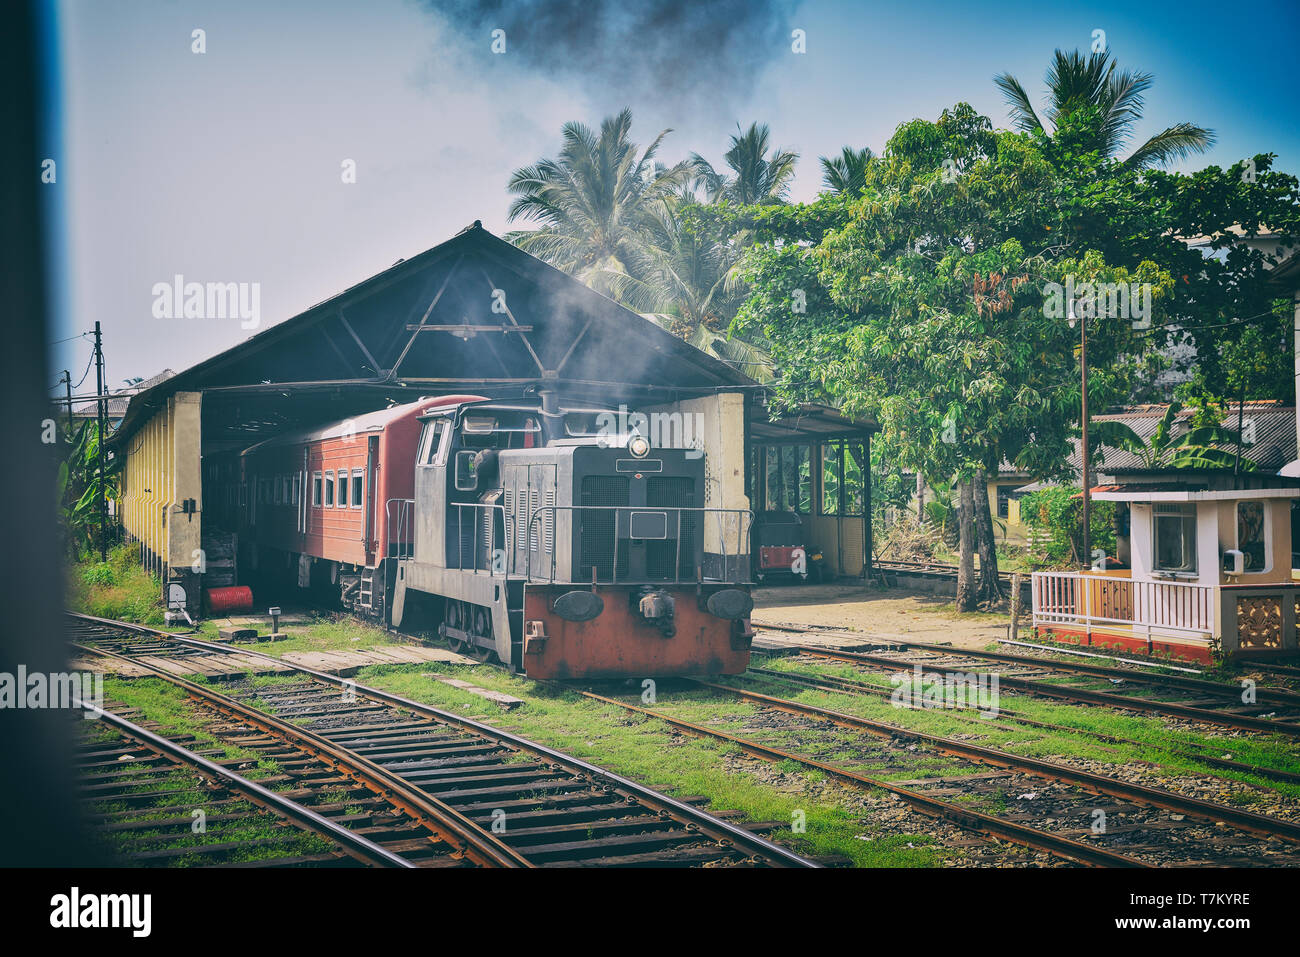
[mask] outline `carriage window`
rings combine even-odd
[[[335,474],[333,470],[327,470],[324,474],[324,503],[325,507],[333,507],[335,499]]]
[[[313,507],[320,507],[322,502],[322,473],[318,471],[313,473],[312,490],[312,501],[311,503]]]
[[[1154,509],[1154,569],[1158,571],[1191,572],[1196,571],[1196,510],[1194,505],[1155,504]]]
[[[345,469],[338,470],[338,507],[342,508],[346,508],[348,504],[349,486],[349,472]]]
[[[1237,504],[1237,547],[1243,554],[1244,569],[1248,573],[1265,572],[1267,564],[1265,517],[1264,503],[1257,501],[1244,501]]]
[[[363,504],[363,492],[364,470],[360,469],[354,469],[352,473],[351,498],[351,507],[356,508],[361,508]]]
[[[295,506],[299,504],[300,485],[301,479],[300,475],[296,474],[292,477],[291,488],[291,495],[292,499],[291,504]]]

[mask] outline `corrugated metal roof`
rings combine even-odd
[[[1274,473],[1297,457],[1296,408],[1273,401],[1244,402],[1241,409],[1243,432],[1254,441],[1242,446],[1242,455],[1256,463],[1260,470]],[[1094,416],[1092,422],[1116,421],[1127,425],[1147,443],[1151,440],[1168,408],[1168,404],[1152,404],[1132,407],[1121,412]],[[1097,447],[1091,448],[1093,470],[1112,474],[1151,470],[1138,454],[1108,446],[1101,446],[1102,462],[1097,460]],[[1174,437],[1187,433],[1195,409],[1185,408],[1180,410],[1175,419]],[[1221,425],[1236,431],[1239,413],[1237,405],[1233,404],[1222,418]],[[1068,463],[1076,472],[1081,470],[1082,463],[1077,440]],[[1236,445],[1230,443],[1213,446],[1224,451],[1236,452]]]

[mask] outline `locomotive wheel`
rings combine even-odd
[[[446,604],[446,612],[444,618],[447,627],[465,631],[465,618],[462,603],[456,600],[449,600]],[[452,649],[460,654],[467,651],[468,643],[447,633],[447,639]]]
[[[492,633],[491,620],[487,609],[475,605],[472,616],[468,616],[472,621],[471,633],[479,637],[491,638]],[[473,643],[468,651],[476,660],[485,663],[496,657],[492,646]]]

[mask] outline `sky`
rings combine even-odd
[[[1278,154],[1277,168],[1300,175],[1300,128],[1294,53],[1300,34],[1300,2],[990,3],[917,0],[904,4],[805,0],[585,0],[417,0],[262,2],[258,0],[51,0],[47,149],[57,175],[47,188],[54,329],[50,382],[70,368],[74,387],[88,367],[92,323],[102,322],[109,388],[169,368],[179,371],[451,236],[477,219],[498,235],[510,229],[506,183],[513,170],[559,152],[561,124],[576,120],[597,128],[602,118],[631,106],[634,140],[643,146],[670,127],[659,156],[670,164],[697,151],[719,166],[730,134],[756,120],[770,124],[774,144],[801,154],[791,198],[810,201],[821,186],[819,159],[848,145],[880,151],[897,125],[965,100],[1005,129],[1010,121],[991,76],[1011,71],[1038,102],[1054,48],[1089,50],[1098,30],[1121,66],[1155,74],[1138,139],[1183,120],[1207,126],[1218,134],[1214,150],[1170,167],[1226,166],[1263,151]],[[155,288],[181,274],[185,282],[258,284],[259,326],[231,318],[158,318]],[[806,52],[793,52],[795,30],[802,30]],[[94,390],[92,369],[76,394]]]

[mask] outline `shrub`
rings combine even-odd
[[[1082,527],[1082,499],[1079,491],[1070,487],[1052,486],[1026,495],[1020,502],[1021,520],[1033,531],[1039,531],[1047,561],[1051,564],[1060,566],[1083,563]],[[1115,555],[1114,502],[1092,501],[1090,505],[1090,543],[1094,551],[1100,549],[1110,556]]]
[[[144,624],[160,624],[164,621],[161,580],[143,569],[138,563],[136,546],[123,544],[111,549],[105,562],[91,561],[72,566],[67,577],[67,592],[65,603],[69,609],[98,617],[109,618]]]

